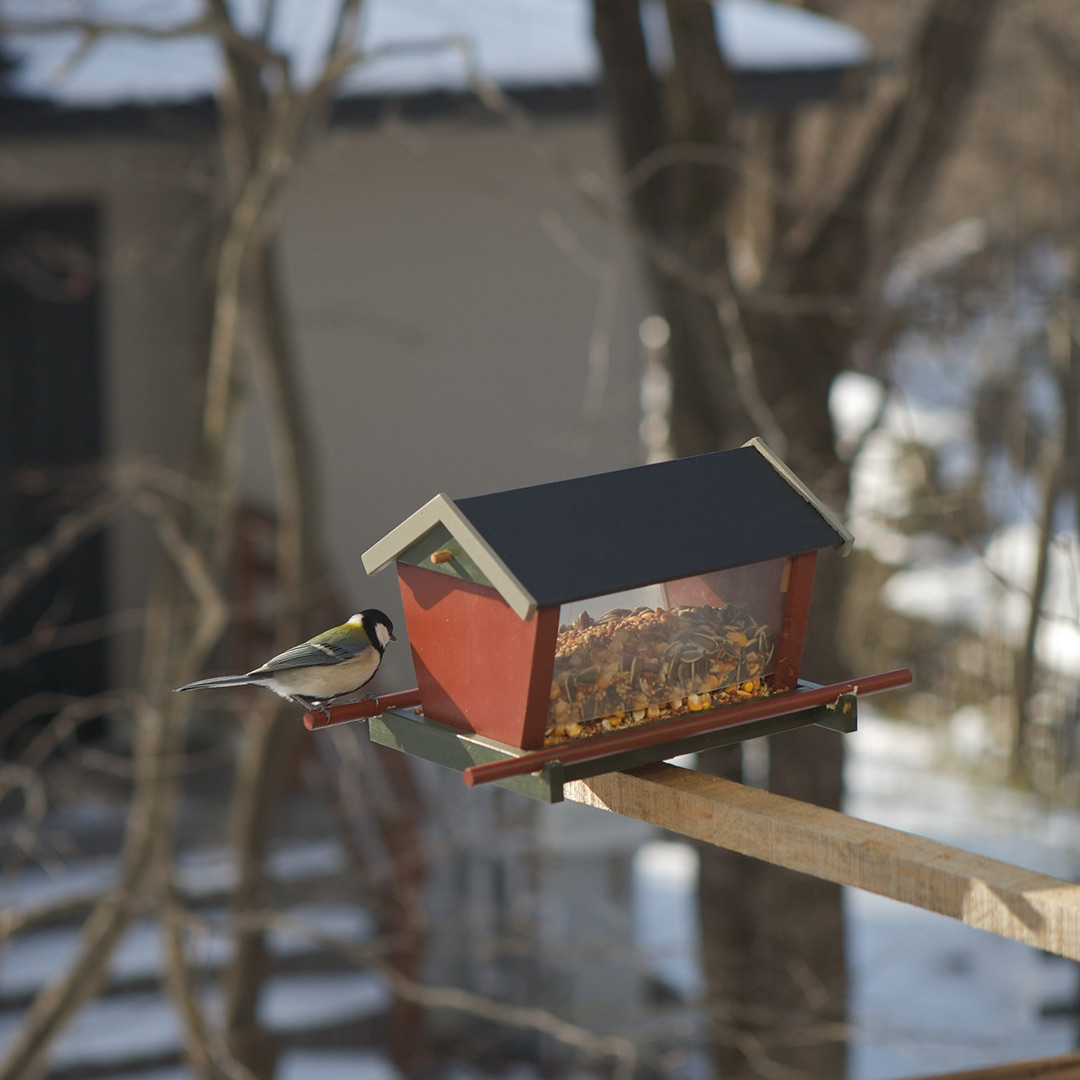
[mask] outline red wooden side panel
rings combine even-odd
[[[530,750],[541,746],[546,722],[558,619],[558,608],[541,609],[528,621],[520,619],[494,589],[398,562],[399,583],[423,711],[427,717]]]
[[[798,680],[809,613],[817,552],[808,552],[791,558],[786,592],[787,596],[783,625],[777,645],[776,668],[773,685],[775,691],[784,691],[794,689]]]

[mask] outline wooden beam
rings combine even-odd
[[[921,1077],[920,1080],[1080,1080],[1080,1053],[1071,1053],[1061,1056],[1023,1061],[931,1076]]]
[[[655,824],[673,832],[829,881],[859,888],[963,921],[972,926],[1080,961],[1080,885],[974,854],[924,838],[715,777],[662,763],[565,784],[564,798]]]

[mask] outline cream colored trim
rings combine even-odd
[[[772,450],[761,437],[754,437],[742,445],[752,446],[759,451],[780,475],[807,501],[819,512],[822,516],[844,539],[837,549],[842,557],[850,554],[854,541],[853,535],[841,521],[837,515],[821,502]]]
[[[526,620],[532,617],[537,607],[536,600],[521,583],[447,495],[440,493],[426,503],[363,554],[362,561],[369,576],[385,567],[407,548],[438,524],[444,525],[519,617]]]
[[[442,520],[441,509],[444,504],[450,501],[446,495],[440,493],[431,499],[363,553],[362,562],[367,573],[371,575],[382,569],[392,561],[414,541],[428,532],[436,524]]]

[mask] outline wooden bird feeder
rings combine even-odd
[[[822,687],[799,679],[816,555],[823,547],[849,551],[851,534],[759,439],[740,449],[457,501],[439,494],[363,555],[369,573],[396,562],[419,687],[305,716],[309,729],[370,717],[372,740],[462,770],[467,784],[492,781],[547,801],[569,799],[838,884],[865,889],[1073,959],[1080,959],[1080,886],[801,802],[666,763],[673,756],[810,724],[851,732],[859,696],[908,684],[911,672],[896,670]],[[1077,1076],[1080,1057],[1069,1055],[963,1074],[981,1080]]]
[[[817,551],[830,547],[847,554],[853,536],[759,438],[737,449],[459,500],[438,494],[367,551],[362,559],[369,574],[395,562],[418,687],[382,702],[332,708],[332,721],[366,717],[389,706],[420,705],[386,713],[396,732],[373,726],[373,738],[463,769],[467,784],[546,772],[542,797],[561,798],[561,781],[811,722],[853,731],[854,695],[909,682],[907,671],[822,688],[799,682]],[[463,740],[474,750],[464,758],[457,751]],[[324,726],[309,713],[308,726]]]

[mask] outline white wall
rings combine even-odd
[[[637,383],[641,359],[636,330],[642,314],[630,252],[618,232],[593,220],[563,179],[537,158],[527,140],[500,127],[441,121],[413,129],[337,130],[298,175],[284,222],[284,255],[294,332],[305,371],[324,473],[324,535],[351,607],[382,605],[396,621],[401,609],[393,570],[368,579],[359,560],[362,552],[436,492],[465,496],[639,463]],[[607,387],[596,419],[582,416],[589,347],[598,305],[598,265],[620,275]],[[552,124],[552,136],[575,160],[607,173],[606,143],[598,120]],[[410,676],[404,647],[379,678],[384,689],[401,687]],[[569,256],[551,236],[552,223],[585,253]],[[251,474],[252,490],[269,492],[270,479],[264,469]]]
[[[639,301],[632,254],[618,231],[593,219],[563,178],[537,156],[529,140],[492,122],[439,120],[412,127],[336,128],[298,172],[285,212],[282,249],[287,301],[324,475],[322,535],[348,609],[380,605],[402,624],[394,572],[368,579],[359,560],[362,552],[437,491],[460,497],[638,463]],[[63,138],[5,143],[0,155],[0,201],[93,200],[103,209],[103,322],[109,453],[185,464],[207,331],[205,301],[209,142],[180,146],[134,136]],[[143,603],[153,551],[145,529],[134,523],[114,531],[113,605],[121,611]],[[590,342],[596,322],[603,273],[611,276],[616,300],[607,384],[596,417],[583,415]],[[564,154],[601,175],[609,173],[606,139],[599,118],[552,121],[545,129]],[[254,408],[248,413],[247,497],[271,502],[273,480],[262,422]],[[413,683],[403,634],[379,680],[383,690]],[[130,679],[135,655],[124,645],[118,650],[117,679]]]

